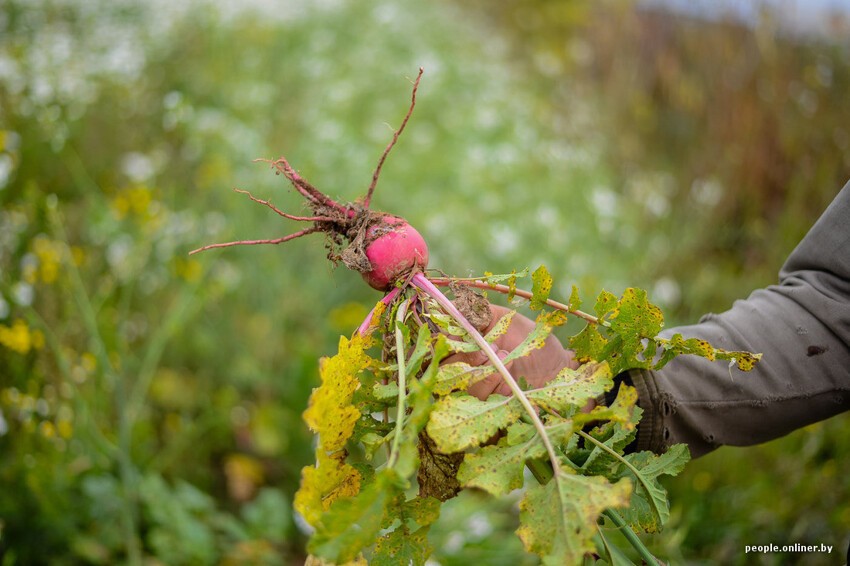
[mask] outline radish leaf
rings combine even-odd
[[[624,507],[628,505],[631,486],[627,480],[612,485],[604,478],[596,476],[589,477],[562,472],[546,484],[528,490],[520,505],[520,526],[517,533],[528,550],[541,556],[545,565],[582,564],[584,553],[594,551],[593,538],[597,530],[596,523],[603,510],[614,507]]]

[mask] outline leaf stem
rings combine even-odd
[[[634,474],[637,481],[640,482],[648,494],[652,494],[652,488],[637,468],[636,468],[627,460],[621,455],[611,448],[580,429],[578,434],[621,462],[625,466]],[[653,511],[662,523],[663,521],[661,512],[658,508],[653,497],[649,496],[647,499]]]
[[[607,509],[602,513],[611,520],[641,557],[645,561],[649,564],[656,565],[661,563],[647,548],[636,534],[628,525],[619,513],[612,509]]]
[[[444,277],[442,278],[433,278],[429,279],[434,285],[443,286],[447,286],[454,283],[486,290],[493,290],[505,294],[511,293],[529,300],[534,296],[531,292],[520,289],[513,289],[507,285],[497,284],[493,284],[478,280],[462,279]],[[608,322],[602,321],[597,317],[576,309],[572,309],[570,305],[547,299],[545,304],[553,308],[581,318],[590,323],[597,325],[608,326]]]
[[[387,463],[387,467],[390,468],[394,466],[398,458],[404,418],[405,413],[406,383],[405,351],[403,334],[401,330],[400,325],[404,324],[404,320],[410,300],[400,303],[396,313],[395,335],[396,345],[396,353],[398,368],[398,392],[397,411],[395,427],[395,434],[393,438],[390,456]]]
[[[551,468],[544,460],[534,459],[526,461],[526,465],[539,484],[543,485],[549,482],[554,476]]]
[[[539,434],[549,456],[555,476],[560,473],[560,465],[558,457],[536,410],[505,366],[492,347],[481,334],[440,290],[433,284],[421,272],[414,275],[410,283],[430,296],[451,316],[461,325],[477,344],[493,365],[527,413]]]
[[[372,325],[375,312],[377,308],[377,304],[367,315],[364,320],[358,328],[358,335],[364,336],[368,333],[370,328]],[[397,297],[401,290],[399,287],[395,287],[384,296],[380,301],[387,308],[393,300]]]

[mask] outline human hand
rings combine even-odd
[[[524,378],[532,388],[540,387],[555,377],[565,366],[575,369],[579,366],[572,351],[565,349],[554,335],[549,335],[546,340],[543,347],[533,351],[527,355],[509,362],[506,367],[516,379]],[[493,347],[502,360],[525,339],[535,326],[535,322],[518,313],[515,314],[507,331],[495,340]],[[494,372],[466,389],[469,394],[483,400],[493,393],[508,396],[512,392],[499,373]],[[488,359],[482,351],[455,354],[445,359],[443,363],[464,362],[474,366],[480,366],[488,363]],[[511,310],[491,303],[490,307],[492,314],[491,321],[487,327],[479,330],[485,335]]]

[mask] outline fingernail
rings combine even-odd
[[[509,354],[509,352],[505,350],[498,350],[497,352],[497,356],[498,356],[500,360],[504,360]]]

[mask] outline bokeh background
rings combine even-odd
[[[230,248],[187,257],[188,250],[218,240],[283,236],[296,227],[230,190],[239,186],[296,213],[302,205],[284,181],[253,158],[286,155],[307,179],[331,195],[350,202],[364,193],[378,157],[409,104],[410,78],[425,67],[417,109],[379,182],[374,205],[407,217],[429,240],[433,265],[457,276],[548,265],[563,297],[574,283],[590,298],[603,288],[619,293],[626,286],[646,287],[672,324],[690,322],[776,280],[779,265],[850,176],[850,29],[845,8],[824,2],[719,3],[521,0],[486,2],[383,0],[259,1],[4,0],[0,10],[0,564],[298,564],[304,560],[304,527],[290,510],[301,467],[312,462],[310,435],[300,417],[317,377],[317,358],[333,353],[340,334],[349,335],[379,296],[348,271],[329,266],[317,235],[276,247]],[[850,452],[845,415],[758,447],[724,448],[699,460],[670,482],[673,516],[665,532],[648,540],[654,551],[678,564],[841,563],[837,555],[745,556],[745,544],[827,544],[846,549],[850,535]],[[516,526],[516,505],[467,494],[447,506],[433,534],[436,564],[533,564],[511,532]]]

